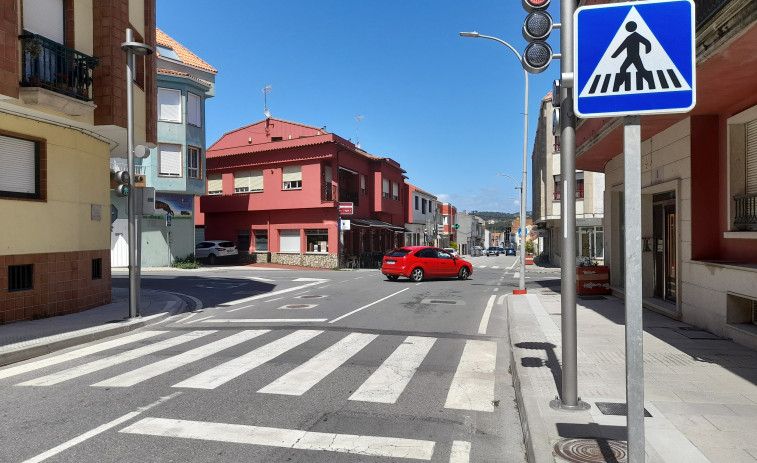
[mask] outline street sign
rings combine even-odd
[[[351,202],[341,202],[338,204],[339,210],[339,214],[342,215],[351,215],[354,213],[353,210],[353,203]]]
[[[693,0],[651,0],[643,2],[614,3],[577,8],[574,14],[574,81],[575,87],[574,110],[577,115],[584,118],[628,115],[661,114],[687,112],[695,106],[695,22]]]
[[[340,230],[344,230],[346,231],[351,230],[351,221],[346,219],[341,219],[340,222]]]

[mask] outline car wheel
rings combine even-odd
[[[211,265],[215,265],[217,261],[217,259],[215,255],[214,254],[210,254],[207,259],[208,259],[208,263]]]
[[[386,275],[387,279],[391,281],[397,281],[399,277],[400,276],[394,275]]]
[[[466,280],[470,274],[468,269],[467,267],[463,267],[459,270],[458,277],[461,280]]]
[[[420,282],[422,281],[424,276],[424,272],[422,268],[418,267],[418,268],[413,269],[412,273],[411,271],[410,279],[415,282]]]

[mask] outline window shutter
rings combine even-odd
[[[218,174],[208,175],[208,194],[212,194],[216,192],[221,193],[222,191],[222,175]]]
[[[187,112],[188,110],[188,123],[196,126],[201,128],[201,99],[199,96],[192,93],[188,93]]]
[[[257,171],[250,172],[250,176],[249,185],[250,191],[263,191],[263,173],[262,169]]]
[[[746,123],[746,194],[757,194],[757,119]]]
[[[302,179],[301,166],[291,166],[283,168],[283,182],[294,181],[301,181]]]
[[[181,113],[181,92],[178,90],[159,88],[158,91],[158,117],[160,121],[178,122],[182,122]]]
[[[280,230],[280,252],[295,252],[299,253],[301,249],[300,242],[300,230]]]
[[[382,192],[386,194],[387,196],[389,193],[389,180],[387,179],[383,179],[382,184]]]
[[[181,176],[182,172],[181,153],[181,147],[178,145],[160,145],[160,158],[159,175]]]
[[[32,194],[36,193],[35,142],[10,137],[0,136],[0,176],[0,191],[19,193]]]
[[[60,44],[64,44],[64,21],[63,0],[23,0],[24,29],[39,35],[43,36]]]

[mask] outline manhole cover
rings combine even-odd
[[[443,300],[431,300],[430,303],[435,304],[456,304],[456,302],[455,301]]]
[[[606,415],[623,416],[627,416],[627,403],[601,402],[595,402],[595,404],[602,414]],[[652,415],[644,408],[644,417],[652,417]]]
[[[300,295],[302,296],[298,296],[295,298],[306,299],[314,299],[327,297],[324,295]]]
[[[625,442],[601,438],[597,439],[564,439],[557,442],[554,447],[554,451],[556,455],[570,462],[579,463],[619,463],[627,461],[627,446]]]
[[[460,300],[453,300],[431,299],[424,299],[420,301],[420,303],[425,304],[436,304],[459,305],[465,305],[465,302]]]
[[[278,308],[279,309],[310,309],[314,307],[316,307],[316,305],[312,304],[288,304],[290,305],[285,305]]]

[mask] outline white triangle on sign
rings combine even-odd
[[[630,90],[625,90],[625,86],[621,85],[616,91],[611,91],[612,95],[659,93],[675,91],[690,91],[691,87],[672,61],[635,7],[632,7],[595,69],[581,90],[579,97],[607,96],[608,93],[594,91],[589,93],[596,76],[601,76],[601,80],[609,75],[613,80],[617,78],[621,68],[627,57],[627,51],[623,50],[615,58],[611,57],[621,46],[630,33],[626,28],[626,24],[632,21],[636,23],[636,33],[648,40],[651,46],[648,54],[645,44],[639,44],[639,56],[644,67],[647,71],[651,71],[655,84],[653,89],[643,80],[643,89],[637,89],[635,75],[638,70],[633,64],[628,67],[627,72],[631,73],[632,84]],[[678,86],[671,85],[669,81],[665,86],[659,79],[658,70],[667,78],[672,72],[678,81]]]

